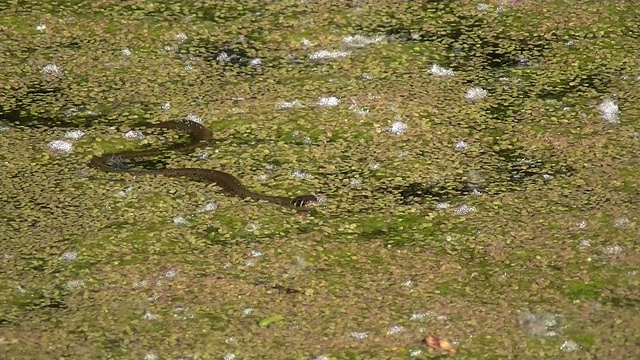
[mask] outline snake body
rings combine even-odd
[[[197,168],[185,168],[150,170],[138,170],[128,169],[123,165],[125,160],[130,159],[162,155],[167,151],[164,149],[153,149],[149,150],[137,150],[109,153],[93,157],[87,166],[109,173],[122,173],[160,175],[168,177],[184,177],[203,182],[215,184],[223,190],[226,194],[244,199],[248,198],[258,201],[264,201],[290,208],[302,208],[310,203],[318,201],[314,195],[303,195],[295,197],[272,196],[252,191],[242,184],[240,180],[231,174],[222,171]],[[144,124],[145,128],[160,128],[177,130],[189,134],[190,141],[185,144],[171,148],[172,151],[181,152],[188,152],[207,144],[212,141],[212,134],[206,127],[196,122],[190,121],[181,122],[175,121],[167,121],[155,124]]]

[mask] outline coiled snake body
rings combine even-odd
[[[281,196],[272,196],[252,191],[242,184],[238,178],[226,172],[214,170],[197,168],[164,169],[154,170],[134,170],[121,166],[124,160],[145,157],[157,156],[165,153],[166,149],[152,149],[150,150],[136,150],[105,154],[93,157],[88,164],[88,166],[110,173],[123,172],[134,174],[155,174],[170,177],[184,177],[203,182],[214,183],[229,195],[244,199],[249,198],[257,201],[261,200],[286,207],[297,208],[304,208],[307,204],[318,201],[315,195],[303,195],[292,198]],[[190,151],[200,146],[204,146],[212,140],[212,133],[201,124],[191,121],[180,122],[176,121],[168,121],[155,124],[145,124],[144,127],[153,128],[173,129],[187,133],[191,139],[188,143],[172,148],[171,151],[186,152]]]

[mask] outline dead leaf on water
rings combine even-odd
[[[430,333],[422,342],[433,349],[438,351],[442,350],[443,351],[447,351],[454,355],[456,354],[457,350],[449,340],[442,338],[436,336]]]

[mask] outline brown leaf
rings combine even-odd
[[[452,354],[456,354],[457,350],[449,340],[442,338],[436,336],[430,333],[422,342],[428,346],[436,350],[448,351]]]

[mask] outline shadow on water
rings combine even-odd
[[[398,203],[405,205],[429,202],[448,202],[478,193],[485,193],[491,195],[500,195],[508,192],[523,191],[530,185],[537,184],[545,184],[555,178],[560,177],[570,177],[575,173],[575,169],[568,165],[529,156],[523,149],[500,149],[500,150],[484,152],[479,155],[493,160],[494,164],[489,168],[481,170],[482,174],[487,176],[479,181],[474,181],[473,176],[458,180],[442,181],[434,183],[416,183],[377,190],[385,193],[398,194]],[[469,169],[474,172],[477,170]]]

